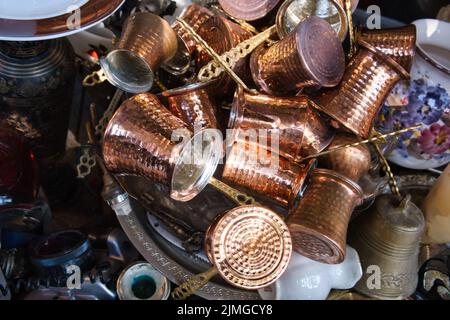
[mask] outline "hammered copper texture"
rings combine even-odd
[[[343,176],[333,171],[324,169],[317,169],[312,173],[310,182],[297,208],[292,209],[287,219],[287,224],[292,236],[295,251],[304,256],[317,261],[330,264],[336,264],[341,263],[345,260],[347,230],[351,215],[356,206],[360,204],[362,200],[362,190],[357,184]]]
[[[292,205],[298,198],[305,185],[306,180],[311,171],[315,168],[316,160],[311,160],[304,164],[300,165],[295,164],[282,157],[255,143],[238,142],[233,145],[228,153],[222,177],[225,182],[249,192],[264,197],[284,206]]]
[[[202,25],[210,18],[214,16],[214,13],[209,10],[208,9],[197,4],[192,4],[183,10],[184,11],[180,14],[179,18],[184,20],[187,24],[191,26],[193,30],[197,32]],[[193,39],[177,21],[172,25],[173,29],[178,35],[182,40],[190,54],[194,53],[197,47],[197,43],[194,38]]]
[[[281,0],[218,0],[218,1],[225,12],[235,18],[248,21],[252,21],[264,18],[273,10],[277,7]]]
[[[346,70],[342,81],[339,86],[325,91],[317,97],[313,99],[319,108],[353,133],[365,139],[370,136],[375,120],[386,98],[399,80],[408,78],[409,76],[405,69],[389,57],[383,54],[365,42],[359,41],[361,47],[359,52],[353,57]]]
[[[362,40],[368,43],[385,54],[391,57],[409,72],[411,69],[416,50],[416,26],[412,24],[404,27],[383,29],[373,29],[375,30],[362,29],[358,31],[358,39]]]
[[[210,128],[219,129],[220,125],[217,120],[216,113],[217,115],[217,107],[214,100],[210,96],[208,92],[212,84],[209,83],[205,84],[196,84],[163,92],[162,95],[168,98],[168,109],[176,116],[189,125],[193,132],[196,125],[202,129]]]
[[[206,234],[205,249],[211,262],[215,265],[223,279],[234,286],[244,289],[253,290],[268,286],[276,281],[285,271],[289,263],[292,252],[292,243],[288,228],[282,218],[270,210],[261,207],[251,206],[243,206],[231,210],[215,221]]]
[[[106,130],[103,147],[103,154],[106,166],[112,173],[142,176],[170,187],[175,163],[179,154],[176,148],[178,142],[171,141],[171,137],[174,130],[181,129],[189,130],[186,125],[167,110],[154,95],[148,93],[134,96],[123,103],[111,120]]]
[[[166,62],[174,56],[177,50],[177,37],[175,32],[165,20],[156,15],[146,12],[141,12],[130,16],[127,21],[119,41],[116,45],[115,49],[122,49],[131,51],[146,61],[152,71],[156,72],[162,63]]]
[[[342,45],[335,32],[327,22],[317,17],[309,17],[298,25],[295,31],[269,48],[261,46],[254,51],[251,57],[250,66],[253,79],[260,89],[271,95],[288,95],[297,92],[304,87],[332,87],[337,85],[343,76],[345,65],[345,58]]]
[[[198,33],[216,53],[220,55],[230,50],[238,45],[239,43],[252,37],[251,33],[245,30],[238,25],[230,21],[223,17],[216,16],[207,20],[199,29]],[[216,89],[216,93],[219,95],[223,95],[233,94],[235,88],[235,84],[231,77],[225,74],[223,74],[217,84]],[[240,78],[246,82],[250,78],[248,65],[246,57],[237,62],[233,70]],[[208,53],[199,48],[197,54],[197,68],[199,70],[209,62],[212,60]]]
[[[360,180],[362,176],[368,173],[371,166],[371,155],[370,150],[367,145],[359,145],[359,146],[342,149],[333,152],[326,156],[331,169],[356,182]],[[352,144],[359,142],[358,138],[350,134],[340,133],[334,139],[328,149],[329,150],[340,146]]]
[[[267,136],[270,146],[272,134],[276,134],[279,138],[279,154],[291,160],[299,160],[303,157],[318,153],[324,150],[329,144],[333,138],[334,133],[328,125],[309,105],[309,98],[304,95],[288,98],[284,98],[260,94],[256,95],[243,92],[243,88],[239,87],[236,92],[230,117],[229,128],[234,130],[234,139],[245,138],[246,131],[250,129],[263,130],[267,130]]]

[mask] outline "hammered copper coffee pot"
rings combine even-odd
[[[192,199],[206,187],[215,171],[223,153],[223,145],[221,139],[214,135],[214,130],[204,130],[197,133],[193,137],[187,125],[168,111],[154,95],[147,93],[135,96],[125,101],[112,118],[105,133],[103,148],[103,155],[106,166],[112,173],[123,175],[135,175],[145,177],[152,183],[159,183],[171,187],[171,198],[180,201],[188,201]]]
[[[364,273],[362,278],[354,288],[359,292],[370,297],[389,300],[406,298],[413,294],[417,287],[418,279],[420,242],[425,228],[425,221],[421,210],[411,202],[411,196],[406,197],[401,203],[393,196],[385,195],[378,198],[371,211],[361,216],[351,225],[349,233],[349,244],[358,251]],[[375,276],[373,272],[378,272]]]
[[[316,154],[324,150],[330,143],[334,136],[334,131],[327,123],[309,104],[309,98],[305,95],[294,97],[285,98],[260,94],[255,95],[245,92],[243,88],[239,87],[236,91],[230,116],[228,128],[233,130],[233,137],[232,142],[244,139],[249,130],[256,130],[260,134],[263,129],[270,143],[273,134],[278,137],[278,148],[275,152],[292,161],[299,160],[303,157]]]

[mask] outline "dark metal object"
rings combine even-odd
[[[245,136],[240,138],[247,130],[266,130],[269,147],[271,144],[271,138],[273,134],[277,135],[278,139],[279,148],[278,152],[287,159],[294,160],[321,152],[327,147],[333,138],[334,132],[328,125],[309,105],[309,98],[305,96],[300,96],[289,98],[283,98],[265,95],[261,94],[255,95],[247,93],[239,86],[235,95],[228,128],[234,130],[232,142],[236,140],[245,139]]]
[[[43,160],[55,157],[64,153],[69,121],[70,110],[72,102],[75,74],[75,57],[73,49],[69,42],[64,39],[38,42],[12,42],[6,41],[0,42],[0,125],[14,129],[27,138],[37,158]]]
[[[258,144],[252,143],[238,142],[233,145],[228,155],[223,174],[223,180],[239,188],[243,188],[251,193],[264,197],[284,206],[292,206],[296,200],[298,200],[306,185],[305,183],[309,175],[316,165],[316,160],[312,160],[301,165],[297,165],[262,147]]]
[[[363,194],[361,188],[353,181],[333,171],[322,169],[316,169],[312,174],[310,183],[299,203],[298,207],[292,209],[287,220],[287,224],[292,235],[295,251],[311,259],[321,262],[331,264],[337,264],[344,261],[346,252],[346,246],[347,230],[351,215],[356,206],[361,204]]]
[[[382,105],[396,83],[401,80],[409,78],[408,72],[390,57],[385,55],[370,45],[360,40],[359,43],[361,47],[359,52],[353,58],[347,68],[343,79],[339,86],[335,88],[327,90],[314,99],[316,106],[336,120],[343,126],[355,134],[366,139],[370,136],[375,120]]]
[[[261,46],[252,54],[250,64],[253,80],[264,92],[274,95],[286,95],[295,93],[306,87],[332,87],[337,85],[343,76],[345,67],[345,57],[341,42],[335,32],[327,22],[314,16],[304,20],[293,32],[279,42],[268,48]]]
[[[369,30],[363,28],[357,31],[357,38],[366,42],[385,54],[391,57],[402,66],[408,73],[411,69],[416,50],[416,26],[412,24],[405,27]]]
[[[252,21],[261,19],[265,17],[271,13],[275,9],[276,9],[281,0],[219,0],[219,2],[224,11],[233,17],[239,19],[247,21]]]

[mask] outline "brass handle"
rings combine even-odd
[[[248,195],[233,188],[219,180],[214,178],[210,178],[209,184],[217,190],[223,193],[240,206],[247,205],[259,205],[259,203],[252,197]]]
[[[103,136],[105,131],[108,124],[115,112],[122,97],[124,93],[125,92],[120,89],[116,89],[115,93],[108,107],[108,108],[103,115],[98,124],[95,128],[95,134],[103,139]]]
[[[172,298],[175,300],[185,300],[196,293],[200,289],[206,285],[212,278],[218,274],[218,271],[216,267],[214,267],[209,270],[203,273],[194,276],[184,283],[175,289],[172,294]]]
[[[98,84],[100,84],[106,81],[107,79],[103,69],[102,69],[95,71],[91,74],[85,77],[82,83],[84,87],[92,87]]]
[[[229,51],[225,53],[220,56],[223,62],[227,64],[230,69],[234,68],[238,61],[246,57],[254,51],[258,46],[262,44],[270,38],[272,34],[276,33],[276,26],[272,26],[272,27],[261,33],[260,33],[253,37],[240,43],[235,47]],[[206,82],[210,81],[215,78],[219,77],[224,71],[224,70],[217,62],[213,60],[200,70],[198,77],[199,82]]]

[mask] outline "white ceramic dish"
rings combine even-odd
[[[0,19],[25,20],[29,20],[50,18],[62,15],[75,10],[86,4],[89,0],[12,0],[0,0]]]

